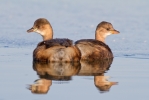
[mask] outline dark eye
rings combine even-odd
[[[107,28],[108,32],[110,29],[111,28]]]
[[[40,26],[38,25],[35,26],[38,28],[40,28]]]

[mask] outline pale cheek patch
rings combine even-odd
[[[44,34],[45,33],[41,31],[37,29],[34,31],[42,35],[43,37]]]
[[[113,34],[111,32],[107,32],[105,35],[106,38],[107,36]]]
[[[107,35],[111,35],[112,33],[111,32],[107,32]]]

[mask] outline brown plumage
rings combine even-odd
[[[45,45],[47,49],[48,48],[55,46],[62,46],[69,47],[73,46],[73,41],[69,39],[63,39],[55,38],[57,39],[46,40],[39,43],[38,42],[38,46],[40,46]]]
[[[104,22],[99,23],[97,26],[95,33],[95,39],[82,39],[75,42],[75,46],[80,50],[81,54],[81,60],[85,60],[92,61],[102,59],[106,59],[113,58],[113,54],[111,50],[108,45],[107,45],[103,42],[105,42],[105,39],[108,35],[115,34],[119,33],[119,31],[115,30],[112,25],[111,23],[103,21]]]
[[[26,31],[29,32],[36,32],[40,34],[43,38],[43,41],[38,44],[33,53],[33,59],[40,62],[75,62],[80,60],[80,52],[77,47],[73,46],[72,41],[73,40],[66,39],[62,39],[56,38],[58,39],[53,39],[53,31],[52,27],[47,19],[43,18],[38,18],[40,19],[37,19],[34,23],[33,27],[30,29]]]

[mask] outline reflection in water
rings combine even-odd
[[[33,84],[28,86],[28,89],[31,90],[32,93],[45,94],[47,93],[50,88],[50,87],[52,84],[52,80],[64,81],[68,81],[71,80],[71,77],[77,74],[79,71],[81,67],[80,63],[64,63],[60,62],[50,63],[45,63],[33,62],[33,68],[37,73],[39,75],[40,79],[39,79]]]
[[[79,76],[94,76],[94,83],[98,90],[102,93],[108,91],[112,87],[110,86],[115,85],[118,83],[116,82],[112,82],[108,81],[109,76],[104,76],[104,74],[108,69],[109,71],[110,66],[112,63],[113,59],[109,59],[107,60],[103,60],[96,62],[92,62],[82,61],[79,63],[67,63],[61,62],[49,63],[45,63],[33,62],[33,68],[37,73],[38,74],[40,79],[36,80],[34,84],[30,85],[29,85],[28,89],[31,90],[32,93],[44,94],[47,93],[50,88],[50,87],[52,84],[52,80],[65,81],[70,81],[72,76],[76,75]]]
[[[81,62],[81,68],[78,74],[79,75],[87,76],[92,75],[90,76],[99,75],[106,72],[107,71],[108,71],[112,63],[113,59],[107,59],[105,60],[101,60],[97,62],[97,61],[92,62],[82,61]]]
[[[52,80],[44,79],[41,78],[41,79],[36,80],[34,84],[28,86],[28,89],[31,90],[32,93],[42,94],[46,94],[49,90],[49,89],[52,84]]]
[[[97,88],[101,93],[106,92],[108,92],[112,85],[115,85],[119,82],[112,82],[108,81],[109,76],[104,76],[104,73],[109,70],[110,67],[112,63],[113,59],[107,59],[105,60],[101,60],[97,62],[95,61],[96,62],[91,62],[81,61],[81,68],[78,74],[78,75],[89,76],[94,76],[94,83]]]
[[[104,76],[100,75],[102,76],[94,76],[94,83],[97,88],[101,91],[101,93],[109,91],[109,89],[110,89],[112,85],[117,85],[118,82],[112,82],[108,81],[109,77],[110,76]]]
[[[33,69],[36,71],[40,78],[43,78],[53,80],[71,80],[71,76],[76,75],[79,71],[81,67],[80,63],[64,63],[60,62],[50,63],[45,63],[33,62]]]

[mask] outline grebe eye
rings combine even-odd
[[[41,26],[38,25],[35,27],[39,28]]]
[[[107,28],[107,30],[110,30],[110,28]]]

